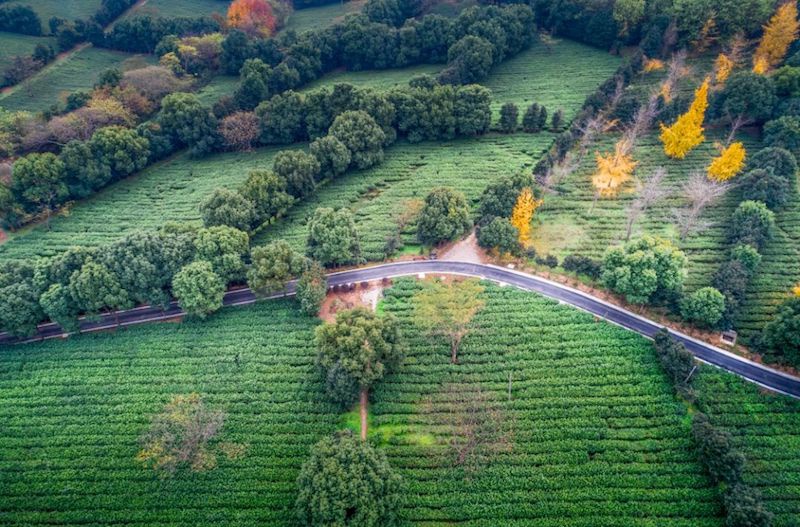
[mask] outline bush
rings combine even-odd
[[[774,213],[768,209],[763,202],[753,201],[743,201],[736,209],[731,220],[729,239],[732,244],[749,244],[760,252],[766,243],[773,237],[774,225]]]
[[[417,238],[422,243],[428,245],[435,245],[442,242],[455,240],[467,232],[472,226],[469,208],[465,196],[461,193],[448,188],[438,188],[430,192],[426,198],[418,220]]]
[[[602,263],[598,261],[582,255],[567,255],[562,262],[562,267],[564,270],[578,274],[585,275],[594,280],[599,279],[602,272]]]
[[[507,254],[517,255],[520,253],[519,232],[517,228],[511,224],[507,218],[495,217],[491,222],[486,225],[479,228],[477,234],[478,245],[486,249],[496,250],[501,254]]]
[[[725,310],[725,298],[721,292],[712,287],[704,287],[685,297],[681,303],[680,309],[682,317],[686,320],[694,323],[700,327],[709,328],[713,328],[721,320]]]
[[[696,413],[693,418],[692,429],[700,460],[706,467],[714,483],[725,483],[729,485],[735,485],[740,482],[744,464],[744,458],[741,453],[735,450],[730,434],[711,425],[707,416],[701,413]]]
[[[695,366],[695,360],[693,355],[687,350],[683,344],[673,339],[667,329],[662,329],[656,335],[654,339],[654,348],[661,364],[666,374],[670,379],[674,388],[680,393],[687,394],[690,388],[692,380],[690,377],[691,373]]]

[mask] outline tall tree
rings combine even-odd
[[[352,213],[347,209],[317,208],[308,223],[309,231],[307,242],[307,255],[325,266],[336,266],[359,262],[361,253],[359,238]]]
[[[308,259],[301,254],[294,251],[290,245],[284,240],[277,240],[266,245],[254,248],[251,252],[251,266],[247,273],[248,285],[259,294],[270,294],[285,290],[289,280],[297,277],[308,268]]]
[[[536,210],[544,201],[540,199],[536,199],[531,187],[525,187],[520,192],[516,200],[511,217],[511,224],[519,231],[519,243],[524,247],[530,243],[531,222]]]
[[[779,6],[777,10],[764,29],[764,33],[758,47],[753,55],[754,73],[764,74],[780,63],[785,56],[791,44],[797,39],[800,26],[796,2],[788,1]]]
[[[661,140],[664,146],[665,153],[672,158],[682,159],[693,149],[705,140],[703,124],[708,103],[709,78],[695,91],[695,97],[688,111],[679,117],[675,123],[668,127],[661,123]]]
[[[225,284],[209,262],[203,261],[196,261],[182,268],[174,277],[172,287],[174,294],[180,305],[189,315],[204,318],[222,307],[225,288]]]
[[[424,244],[435,245],[442,242],[455,240],[468,232],[472,225],[468,203],[462,193],[449,188],[442,187],[433,190],[426,196],[423,207],[420,213],[417,225],[417,238]]]
[[[446,338],[450,346],[451,360],[453,364],[458,363],[458,353],[463,340],[473,328],[472,321],[477,313],[484,307],[485,302],[481,296],[484,289],[477,280],[467,280],[457,283],[448,283],[438,282],[427,285],[414,296],[414,319],[417,324],[433,335],[440,335]]]

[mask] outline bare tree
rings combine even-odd
[[[258,116],[251,112],[238,112],[224,118],[219,126],[219,131],[227,146],[231,149],[237,151],[250,151],[258,138],[260,131]]]
[[[630,240],[634,224],[646,213],[649,208],[663,199],[669,192],[664,188],[664,184],[667,174],[667,170],[662,167],[657,167],[649,177],[640,182],[638,194],[628,209],[627,213],[626,236],[626,241]]]
[[[537,181],[542,186],[544,190],[551,193],[555,193],[558,185],[562,182],[579,168],[580,162],[579,156],[570,151],[568,151],[562,160],[558,161],[549,168],[542,179]]]
[[[706,208],[719,200],[730,189],[730,185],[726,183],[720,183],[709,180],[702,171],[694,171],[682,188],[681,192],[688,202],[688,207],[673,210],[673,214],[678,225],[681,239],[709,227],[713,223],[700,219]]]
[[[427,413],[433,417],[435,424],[451,432],[449,443],[454,465],[465,467],[469,471],[475,471],[496,454],[510,451],[513,444],[513,421],[506,416],[498,399],[493,393],[485,391],[478,385],[454,383],[444,385],[436,401],[429,399],[426,404]]]

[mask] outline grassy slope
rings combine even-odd
[[[76,90],[91,88],[102,71],[112,67],[127,69],[153,60],[149,57],[96,48],[90,46],[72,54],[54,63],[24,82],[16,86],[8,93],[0,96],[0,106],[10,110],[40,111],[48,108],[59,101],[59,99]]]
[[[117,332],[3,349],[0,359],[0,522],[4,525],[222,525],[289,525],[296,473],[311,444],[337,427],[339,412],[323,401],[321,384],[313,372],[312,319],[300,316],[290,302],[269,302],[246,308],[228,309],[205,322],[143,326]],[[692,455],[686,410],[674,400],[647,341],[612,325],[531,294],[493,286],[486,290],[487,306],[476,320],[482,329],[466,338],[457,367],[450,364],[445,343],[425,339],[408,318],[413,282],[398,282],[383,308],[399,316],[410,344],[404,365],[374,392],[372,430],[409,487],[403,515],[417,525],[444,525],[454,521],[464,525],[599,526],[720,526],[719,503]],[[173,394],[201,392],[210,404],[229,413],[220,440],[249,444],[247,455],[236,462],[222,458],[216,471],[184,474],[163,482],[136,464],[137,440],[150,418]],[[432,427],[425,400],[441,400],[443,384],[463,382],[496,395],[506,415],[514,420],[513,449],[468,478],[448,460],[445,431]],[[799,456],[796,443],[776,445],[787,462]],[[512,402],[507,402],[508,373],[512,373]]]
[[[40,18],[44,32],[49,32],[48,22],[51,17],[55,16],[69,20],[73,20],[77,18],[87,19],[99,9],[101,4],[101,0],[34,0],[36,1],[22,0],[24,1],[9,2],[4,5],[28,5],[32,7]]]
[[[135,9],[129,11],[125,16],[126,19],[135,16],[172,17],[190,17],[209,16],[214,13],[225,15],[230,2],[218,0],[147,0],[144,4]]]
[[[133,230],[151,228],[172,220],[198,220],[197,206],[217,186],[233,187],[246,178],[248,169],[271,167],[271,156],[282,148],[274,147],[241,154],[220,154],[201,160],[190,160],[183,156],[150,168],[99,193],[91,199],[74,205],[68,216],[56,218],[52,223],[52,231],[48,232],[41,226],[18,233],[0,247],[0,257],[23,258],[35,255],[47,255],[77,244],[95,245],[116,239]],[[532,135],[520,134],[511,137],[495,136],[454,142],[454,146],[439,149],[429,144],[409,146],[400,145],[390,148],[387,157],[390,164],[396,159],[395,172],[402,172],[405,182],[401,182],[394,195],[406,193],[412,184],[407,178],[417,173],[416,167],[424,155],[426,166],[418,170],[426,180],[413,182],[418,197],[424,197],[427,190],[447,182],[457,187],[462,185],[460,171],[453,171],[452,162],[463,168],[470,182],[464,189],[474,198],[487,183],[486,173],[495,178],[533,164],[544,147],[548,134]],[[601,52],[580,46],[584,53],[594,56],[595,77],[579,76],[571,68],[567,59],[576,56],[574,44],[564,42],[564,49],[570,52],[563,58],[559,53],[543,54],[534,49],[525,54],[531,72],[527,78],[517,74],[517,82],[529,87],[531,93],[545,92],[559,68],[568,75],[572,74],[583,80],[562,93],[564,100],[575,104],[611,73],[618,61]],[[352,202],[360,197],[352,188],[362,188],[369,181],[380,181],[391,169],[389,164],[372,170],[360,183],[359,175],[351,174],[323,190],[329,196],[336,194],[346,196],[339,203]],[[385,211],[374,208],[364,221],[379,228],[387,222]],[[291,216],[290,225],[280,228],[300,232],[305,214],[295,211]],[[452,160],[455,147],[472,156],[472,166],[465,166],[461,160]],[[495,73],[505,79],[506,85],[515,82],[503,64]],[[438,163],[436,156],[442,156],[450,165]],[[583,71],[587,65],[581,61],[579,68]],[[519,62],[512,65],[519,72]],[[478,164],[486,161],[487,168]],[[479,157],[474,152],[483,152]]]
[[[700,408],[711,417],[712,422],[726,429],[734,436],[736,444],[748,458],[744,476],[745,482],[758,488],[764,496],[766,508],[776,514],[773,527],[795,527],[800,516],[800,463],[797,458],[800,453],[800,402],[781,396],[767,393],[753,385],[714,369],[709,368],[703,370],[696,383],[700,397]]]
[[[47,37],[38,37],[5,32],[0,32],[0,73],[11,64],[11,59],[16,56],[29,56],[34,50],[37,44],[42,43],[46,45],[50,45],[56,50],[55,38]]]
[[[322,28],[326,27],[339,21],[347,14],[356,12],[360,10],[364,2],[363,0],[352,0],[342,3],[335,3],[318,7],[303,9],[294,11],[290,16],[285,28],[285,30],[293,30],[299,32]]]

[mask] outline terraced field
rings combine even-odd
[[[232,95],[238,86],[239,80],[238,76],[217,75],[207,84],[197,91],[197,95],[201,102],[205,105],[210,107],[224,95]]]
[[[13,56],[30,56],[39,43],[52,46],[56,50],[56,43],[54,38],[48,37],[38,37],[5,32],[0,32],[0,74],[11,64]]]
[[[190,17],[209,16],[215,13],[225,15],[230,2],[226,0],[147,0],[135,8],[128,11],[124,18],[149,15],[155,17]]]
[[[745,469],[744,478],[746,483],[758,488],[764,496],[765,506],[775,514],[774,527],[795,527],[800,516],[800,408],[800,402],[778,395],[766,393],[753,385],[719,371],[708,368],[703,370],[696,383],[700,397],[700,408],[709,415],[713,423],[729,431],[734,437],[736,446],[745,454],[748,462]]]
[[[338,22],[348,14],[358,12],[364,4],[364,0],[350,0],[345,2],[340,2],[318,7],[296,10],[290,15],[286,25],[285,30],[293,30],[299,32],[323,28]]]
[[[42,111],[48,108],[73,91],[91,88],[103,70],[113,67],[128,69],[141,66],[154,60],[151,56],[129,54],[90,46],[79,50],[51,64],[24,82],[16,86],[10,91],[0,96],[0,106],[10,110]]]
[[[439,65],[417,65],[404,68],[381,70],[349,71],[341,70],[333,72],[304,86],[301,92],[306,92],[339,83],[347,83],[364,88],[368,87],[380,90],[387,90],[394,87],[405,86],[412,77],[424,74],[435,75],[443,67]]]
[[[551,144],[554,135],[547,133],[540,134],[490,135],[484,137],[446,142],[395,145],[388,150],[384,163],[370,170],[349,173],[319,189],[313,196],[293,208],[283,220],[264,229],[253,242],[260,243],[276,239],[285,239],[300,250],[304,249],[307,235],[306,222],[317,207],[349,207],[354,211],[361,242],[362,255],[369,260],[379,260],[384,258],[383,248],[387,237],[397,231],[397,216],[407,208],[410,200],[422,200],[434,187],[449,186],[463,192],[474,205],[488,183],[507,175],[531,169],[544,150]],[[403,234],[404,241],[413,243],[415,239],[414,226],[409,224]]]
[[[49,32],[48,21],[51,17],[55,16],[69,20],[73,20],[77,18],[88,19],[91,15],[95,14],[101,5],[101,0],[23,0],[4,3],[7,5],[28,5],[32,7],[39,17],[42,23],[42,28],[44,32]]]

